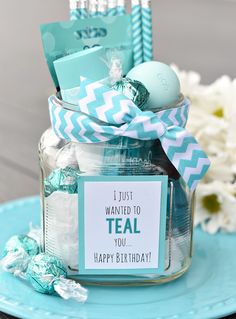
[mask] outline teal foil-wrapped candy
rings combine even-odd
[[[29,281],[36,291],[45,294],[52,294],[56,293],[64,299],[74,299],[79,302],[86,302],[88,294],[87,289],[83,288],[80,284],[72,280],[66,278],[67,274],[66,268],[62,261],[56,257],[43,253],[39,253],[40,248],[39,247],[36,240],[26,235],[12,236],[8,242],[7,242],[3,253],[3,257],[0,261],[0,265],[3,270],[23,279]]]
[[[54,287],[55,280],[59,279],[61,276],[66,278],[67,274],[67,270],[62,261],[54,256],[42,253],[32,258],[28,266],[27,273],[26,272],[27,278],[34,288],[37,291],[41,293],[52,294],[55,292]]]
[[[44,184],[44,189],[45,195],[46,197],[50,196],[53,192],[58,191],[67,192],[65,193],[73,194],[77,193],[77,170],[70,167],[67,167],[63,169],[57,169],[55,170],[45,179]]]
[[[2,258],[0,262],[1,267],[6,271],[10,272],[14,274],[18,274],[22,273],[27,269],[28,263],[31,258],[39,253],[39,246],[36,240],[26,235],[17,235],[10,238],[7,242],[4,249],[2,254]]]
[[[39,253],[39,248],[38,244],[36,240],[26,235],[14,235],[16,236],[12,236],[7,242],[5,246],[5,248],[3,252],[3,257],[10,253],[14,253],[19,251],[24,250],[25,253],[30,256],[33,256]]]
[[[139,81],[135,80],[131,80],[130,78],[124,77],[126,78],[122,78],[122,80],[118,81],[114,84],[112,88],[118,91],[134,102],[136,106],[143,110],[149,98],[149,93],[145,86]]]
[[[85,302],[87,299],[87,289],[83,288],[80,284],[66,278],[67,274],[66,268],[62,261],[58,258],[54,256],[43,253],[33,257],[30,262],[27,269],[26,276],[28,280],[32,285],[36,291],[45,294],[54,294],[55,292],[65,299],[73,298],[79,302]]]

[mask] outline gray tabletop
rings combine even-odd
[[[0,179],[0,202],[2,202],[24,196],[28,196],[39,193],[37,149],[37,144],[41,134],[49,125],[47,98],[54,90],[43,55],[39,30],[39,25],[43,23],[68,19],[68,0],[33,0],[13,1],[1,0],[0,19],[0,37],[1,41],[0,60]],[[236,0],[153,0],[155,58],[167,63],[175,62],[180,68],[188,70],[192,69],[200,72],[204,83],[209,83],[225,73],[236,78],[236,43],[235,39],[236,27]],[[5,318],[3,314],[0,318]]]

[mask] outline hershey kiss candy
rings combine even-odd
[[[145,86],[140,82],[135,80],[131,80],[131,79],[126,77],[121,80],[116,82],[112,87],[113,89],[118,91],[134,102],[136,106],[140,108],[142,110],[145,106],[149,98],[149,93]]]
[[[16,275],[26,270],[29,261],[31,257],[39,253],[39,246],[36,240],[26,235],[15,235],[8,240],[5,246],[2,256],[3,257],[0,262],[1,267],[6,271],[12,273]]]
[[[44,183],[44,187],[45,195],[46,197],[50,196],[53,192],[58,191],[67,192],[65,193],[74,194],[77,192],[77,175],[78,171],[70,167],[66,167],[65,169],[57,169],[52,172],[45,180]]]
[[[67,279],[67,272],[65,267],[63,263],[59,258],[43,253],[41,253],[33,257],[30,262],[26,274],[27,278],[34,288],[37,291],[44,294],[54,294],[56,291],[62,298],[67,299],[72,298],[80,302],[85,302],[87,299],[87,290],[73,280]]]

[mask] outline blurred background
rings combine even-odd
[[[0,203],[15,198],[39,193],[37,146],[40,136],[49,125],[47,98],[54,90],[52,82],[44,59],[39,30],[39,24],[68,19],[69,15],[69,0],[63,0],[31,0],[13,1],[1,0],[0,21],[0,37],[1,41],[0,60],[0,187]],[[236,43],[235,39],[236,29],[236,0],[153,0],[154,35],[155,58],[166,63],[176,63],[180,69],[195,70],[201,74],[203,83],[210,83],[223,74],[227,74],[233,78],[236,77]]]

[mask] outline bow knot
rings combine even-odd
[[[165,133],[167,129],[167,125],[159,119],[157,115],[151,112],[142,112],[142,114],[138,115],[132,119],[132,121],[128,123],[123,126],[124,130],[121,135],[124,136],[130,137],[132,134],[132,137],[137,139],[144,140],[149,140],[160,139]]]

